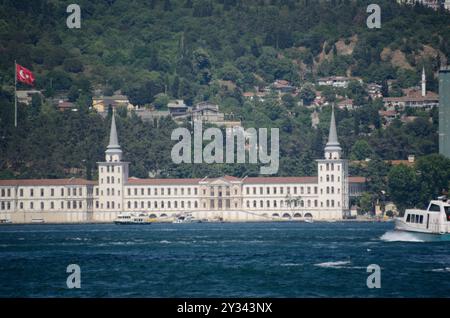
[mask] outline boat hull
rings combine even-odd
[[[418,241],[431,242],[437,242],[450,241],[450,233],[438,234],[440,233],[428,233],[413,231],[395,229],[394,232],[401,233],[406,233],[411,236]]]
[[[115,221],[114,223],[118,225],[149,225],[153,223],[151,222],[127,222]]]

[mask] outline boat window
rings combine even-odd
[[[446,215],[447,221],[450,221],[450,206],[445,206],[447,207],[444,207]]]
[[[419,223],[422,224],[423,224],[423,215],[420,215]]]
[[[406,222],[410,222],[410,218],[411,216],[409,213],[407,216]]]
[[[430,205],[429,211],[436,212],[440,212],[440,206],[435,204],[431,204],[431,207]]]
[[[420,223],[419,220],[419,215],[417,215],[415,216],[416,222],[414,223]]]

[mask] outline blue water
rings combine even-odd
[[[346,222],[306,224],[308,223],[250,223],[154,224],[147,226],[88,225],[8,225],[0,227],[0,297],[235,297],[450,297],[450,242],[422,242],[410,237],[398,237],[392,231],[393,223]],[[66,285],[68,264],[78,264],[81,269],[81,289],[68,289]],[[366,284],[368,264],[378,264],[381,268],[381,289],[369,289]]]

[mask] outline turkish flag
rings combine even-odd
[[[18,64],[16,64],[16,72],[17,80],[20,82],[30,85],[34,85],[35,78],[32,72],[26,68]]]

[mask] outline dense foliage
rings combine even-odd
[[[131,102],[138,105],[154,103],[157,109],[165,106],[168,97],[184,99],[189,105],[202,100],[210,100],[219,104],[222,110],[241,119],[246,127],[280,127],[280,175],[309,175],[315,173],[315,159],[322,157],[328,129],[331,108],[325,107],[320,113],[320,122],[317,128],[311,128],[311,111],[297,103],[300,99],[307,105],[315,97],[310,83],[320,76],[333,75],[361,76],[366,82],[376,82],[385,85],[387,80],[396,79],[394,91],[417,84],[423,66],[428,71],[428,88],[437,90],[437,81],[434,75],[440,64],[450,58],[450,14],[420,7],[405,7],[388,0],[377,1],[382,8],[382,29],[372,31],[366,27],[366,6],[373,1],[334,0],[330,1],[286,0],[150,0],[143,1],[109,0],[98,1],[78,0],[82,12],[81,29],[67,29],[66,22],[68,1],[45,0],[25,1],[4,0],[0,4],[0,178],[61,177],[79,175],[95,179],[97,161],[101,161],[106,144],[110,116],[105,119],[88,108],[95,90],[109,96],[118,89],[129,96]],[[371,185],[369,190],[376,199],[381,188],[387,190],[386,177],[389,169],[375,168],[384,159],[404,159],[410,154],[420,156],[437,152],[437,112],[415,114],[419,117],[415,122],[404,124],[398,120],[384,130],[378,114],[381,102],[368,100],[361,86],[353,84],[342,93],[356,100],[363,107],[354,111],[337,111],[339,137],[346,156],[355,159],[373,158],[369,168],[352,168],[351,173],[377,177],[369,171],[378,172],[378,182]],[[131,175],[142,177],[152,175],[179,177],[231,174],[237,176],[256,175],[260,169],[252,165],[174,165],[168,160],[173,143],[169,135],[176,124],[170,119],[144,123],[136,116],[121,110],[118,120],[119,137],[127,160],[131,162]],[[31,106],[19,105],[19,129],[13,128],[13,108],[14,60],[32,70],[37,75],[36,88],[43,90],[46,100],[34,98]],[[298,97],[285,96],[281,101],[274,95],[262,102],[249,102],[242,99],[242,92],[265,86],[277,79],[285,79],[302,88]],[[77,104],[79,112],[56,112],[50,98],[63,95]],[[334,99],[334,92],[324,89],[323,94]]]

